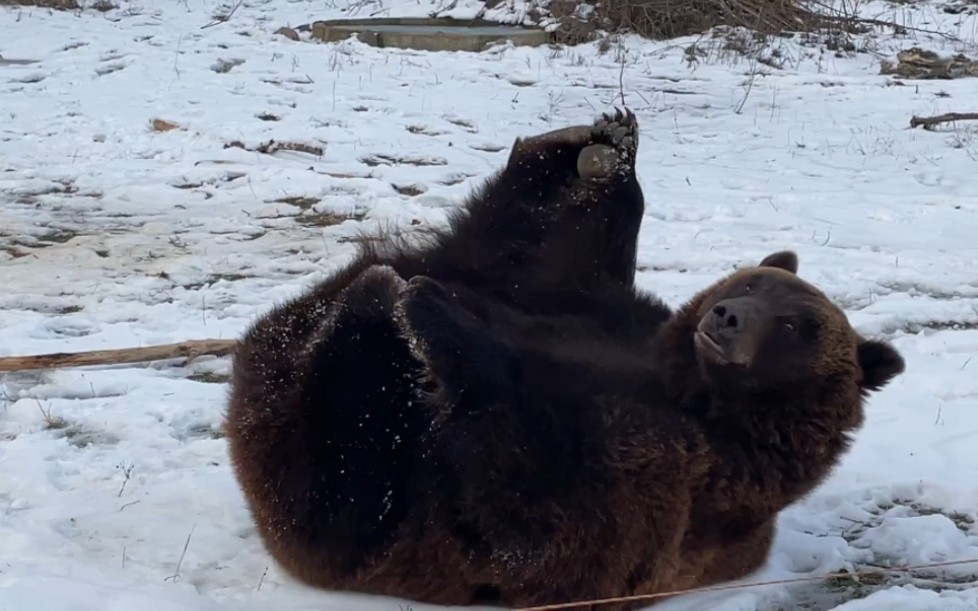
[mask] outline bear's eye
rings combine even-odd
[[[789,331],[790,332],[795,332],[796,330],[796,326],[794,323],[790,322],[785,322],[784,325],[785,329]]]
[[[807,339],[816,340],[820,333],[822,327],[821,322],[816,318],[810,317],[806,317],[798,321],[798,327],[801,335]]]
[[[746,284],[744,287],[744,291],[747,293],[751,293],[752,291],[752,285],[750,284]]]

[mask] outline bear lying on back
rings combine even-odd
[[[634,176],[635,123],[629,116],[519,142],[502,172],[426,250],[367,250],[343,272],[258,321],[243,339],[235,357],[228,417],[229,442],[236,472],[266,546],[287,571],[307,583],[331,589],[362,591],[442,604],[492,601],[516,607],[641,594],[705,585],[742,576],[764,563],[778,511],[818,486],[848,447],[851,433],[861,424],[864,398],[903,370],[903,361],[893,347],[860,337],[825,295],[797,277],[797,257],[781,252],[716,283],[675,313],[631,286],[642,195]],[[618,156],[611,172],[592,172],[583,161],[597,146]]]
[[[236,350],[227,426],[232,460],[260,532],[269,550],[290,572],[305,581],[332,587],[359,587],[359,575],[371,569],[416,517],[420,497],[440,492],[441,483],[425,481],[424,437],[431,428],[431,411],[425,408],[422,364],[415,359],[392,316],[392,296],[403,279],[424,275],[465,286],[472,296],[489,297],[521,311],[559,317],[588,314],[578,318],[610,337],[653,331],[670,313],[653,299],[633,298],[637,237],[645,202],[634,170],[639,128],[631,112],[598,118],[592,126],[571,127],[516,141],[505,167],[471,195],[445,228],[417,247],[391,240],[366,242],[352,262],[298,298],[273,309],[250,328]],[[458,357],[478,362],[483,353],[471,349]],[[601,304],[633,303],[631,310]],[[397,275],[380,272],[379,264],[389,266]],[[495,362],[487,357],[487,377]]]

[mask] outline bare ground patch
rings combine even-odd
[[[219,373],[207,371],[199,371],[188,376],[187,379],[199,383],[222,384],[228,383],[230,380],[230,375],[225,373]]]
[[[315,212],[311,210],[292,218],[299,224],[308,227],[325,227],[338,225],[350,220],[359,221],[365,218],[365,213],[356,212],[344,213],[339,213],[327,211],[323,212]]]
[[[41,412],[44,430],[54,433],[56,437],[65,439],[72,446],[81,449],[94,445],[113,445],[119,442],[117,438],[102,431],[96,430],[80,423],[71,421],[59,415],[52,413],[50,407],[46,407],[38,400],[38,407]]]

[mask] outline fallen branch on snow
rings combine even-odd
[[[138,363],[179,358],[185,358],[190,361],[202,355],[223,356],[230,354],[236,344],[236,340],[227,340],[205,339],[146,347],[91,351],[72,353],[55,353],[25,356],[0,357],[0,371],[23,371],[53,368],[67,368],[97,365]]]
[[[974,113],[947,113],[940,115],[928,117],[923,117],[913,116],[910,122],[911,129],[918,127],[922,127],[928,131],[938,124],[957,121],[972,120],[978,120],[978,112]]]

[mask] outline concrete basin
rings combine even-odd
[[[312,37],[325,42],[334,42],[347,39],[356,32],[363,43],[377,47],[391,47],[431,51],[461,51],[480,52],[492,43],[508,40],[515,45],[539,46],[552,42],[552,35],[541,29],[506,25],[480,20],[431,19],[417,18],[386,18],[377,19],[317,21],[312,24]]]

